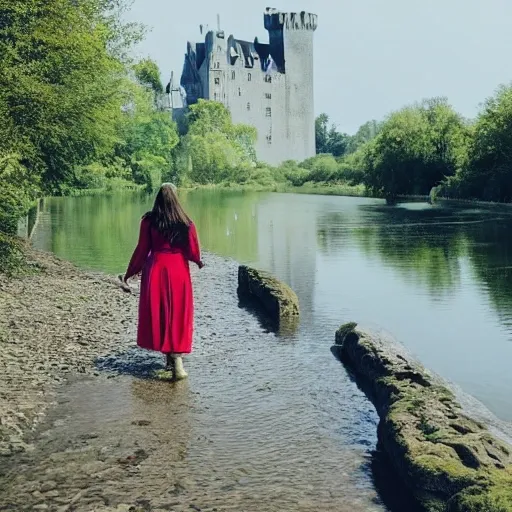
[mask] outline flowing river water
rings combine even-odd
[[[390,499],[398,493],[375,452],[377,415],[330,351],[335,329],[348,320],[391,333],[430,368],[474,396],[503,421],[512,421],[512,261],[512,209],[406,203],[391,209],[378,200],[282,194],[195,191],[184,194],[184,201],[198,227],[203,247],[211,253],[204,273],[196,273],[197,321],[196,350],[189,363],[190,380],[173,385],[143,378],[147,370],[158,366],[158,357],[132,349],[98,362],[98,378],[73,381],[60,393],[59,402],[39,435],[35,451],[20,460],[20,489],[53,495],[51,504],[38,510],[128,510],[132,510],[343,511],[413,511],[406,498]],[[151,199],[143,196],[121,196],[46,200],[32,243],[83,267],[113,273],[123,271],[137,238],[139,216],[150,207]],[[291,285],[301,299],[301,324],[296,332],[279,335],[267,331],[252,314],[238,307],[236,296],[236,264],[232,259],[268,270]],[[32,485],[36,475],[46,475]]]

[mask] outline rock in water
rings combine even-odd
[[[512,511],[512,448],[493,436],[484,425],[466,416],[451,391],[412,358],[403,355],[403,349],[391,340],[387,340],[357,328],[357,324],[344,324],[337,332],[335,350],[343,361],[356,375],[358,382],[373,402],[380,417],[378,432],[379,442],[399,475],[427,512],[499,512]]]
[[[279,325],[285,322],[293,321],[298,318],[300,313],[298,297],[291,288],[268,273],[245,266],[239,266],[238,273],[238,294],[240,298],[245,299],[254,300],[261,306],[272,321]]]

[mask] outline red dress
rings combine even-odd
[[[128,279],[142,271],[141,290],[139,304],[137,343],[141,348],[175,354],[189,354],[192,349],[193,325],[193,293],[189,265],[189,261],[199,264],[201,260],[200,249],[196,228],[193,223],[190,224],[188,246],[184,247],[173,246],[153,227],[146,215],[141,222],[139,240],[128,267],[125,278]]]

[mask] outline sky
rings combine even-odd
[[[225,0],[196,0],[189,2],[170,0],[135,0],[127,19],[147,24],[151,31],[135,53],[142,57],[150,57],[158,63],[165,86],[173,70],[178,80],[181,75],[187,40],[198,41],[200,23],[216,29],[218,13],[222,30],[240,39],[251,40],[257,35],[261,41],[268,39],[263,23],[263,12],[267,6],[293,12],[305,10],[319,15],[314,41],[315,77],[314,105],[316,114],[326,113],[339,130],[351,134],[356,132],[359,126],[371,119],[381,120],[391,112],[421,99],[437,96],[446,96],[454,107],[467,118],[476,117],[483,101],[493,93],[499,85],[512,82],[512,31],[509,24],[512,19],[512,0],[349,0],[275,0],[274,4],[257,0],[236,2]]]

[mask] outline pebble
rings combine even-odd
[[[40,489],[41,492],[45,493],[53,490],[56,489],[57,485],[58,484],[54,481],[48,481],[43,483]]]

